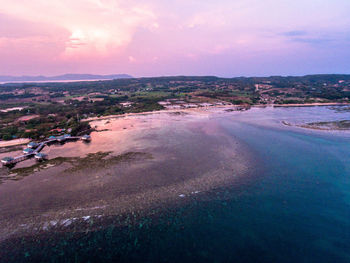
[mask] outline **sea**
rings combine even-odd
[[[48,232],[47,234],[29,238],[25,237],[15,242],[1,245],[0,262],[7,262],[255,262],[338,262],[350,262],[350,131],[328,131],[312,130],[284,125],[283,121],[293,124],[321,121],[350,120],[350,112],[342,107],[307,107],[255,108],[242,112],[226,112],[222,110],[213,110],[205,120],[209,123],[215,122],[224,134],[241,143],[249,152],[251,157],[249,171],[246,176],[237,178],[233,184],[222,186],[218,185],[197,196],[185,197],[188,201],[157,209],[139,219],[131,214],[124,219],[133,222],[127,225],[119,226],[112,219],[99,228],[77,233]],[[186,148],[192,145],[181,145]]]

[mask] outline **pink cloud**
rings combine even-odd
[[[296,55],[300,54],[300,59],[310,58],[316,62],[317,54],[326,53],[330,59],[336,53],[343,52],[342,47],[348,44],[346,33],[350,19],[346,12],[350,7],[350,1],[334,0],[331,6],[326,1],[314,0],[282,0],[222,0],[218,1],[176,0],[169,1],[153,0],[2,0],[0,8],[0,74],[53,74],[71,72],[108,73],[124,72],[136,75],[207,74],[226,74],[238,72],[240,67],[245,73],[259,64],[274,63],[271,68],[283,68],[272,58],[281,57],[285,61],[295,62]],[[302,36],[289,36],[284,33],[298,31],[307,32]],[[332,42],[316,41],[319,35],[324,39],[332,39]]]
[[[157,28],[156,17],[147,7],[135,5],[129,6],[122,5],[120,1],[106,0],[108,1],[92,0],[77,0],[71,1],[65,0],[61,1],[53,0],[49,1],[39,0],[34,0],[26,2],[18,0],[6,0],[2,5],[2,10],[14,17],[18,17],[36,23],[40,23],[44,24],[48,27],[55,28],[60,27],[69,32],[63,56],[84,56],[93,53],[106,54],[110,50],[114,50],[124,46],[130,42],[135,31],[138,27],[153,28]],[[21,30],[25,35],[26,29]]]

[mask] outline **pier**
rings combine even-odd
[[[74,141],[78,140],[89,141],[91,137],[89,135],[85,135],[81,137],[75,136],[71,136],[66,134],[58,137],[51,137],[47,140],[37,144],[33,144],[33,143],[28,144],[28,148],[24,150],[24,154],[16,157],[6,157],[1,160],[2,164],[6,166],[10,166],[31,158],[34,157],[42,151],[45,147],[46,146],[53,143],[60,143],[68,141]],[[27,149],[33,150],[27,152],[29,153],[25,153]],[[39,159],[43,159],[41,158],[36,158]]]

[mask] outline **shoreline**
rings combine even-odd
[[[235,107],[242,107],[242,105],[235,105],[217,105],[202,107],[193,108],[175,109],[165,109],[161,110],[140,112],[132,113],[126,113],[118,115],[110,115],[98,117],[93,117],[80,120],[86,122],[90,122],[104,120],[123,118],[153,114],[168,113],[185,112],[200,113],[204,113],[210,109],[221,109],[225,108],[229,109]],[[296,104],[279,104],[281,105],[273,104],[269,104],[263,105],[259,104],[248,106],[251,108],[264,108],[271,107],[275,108],[290,107],[307,107],[330,106],[343,106],[350,105],[350,103],[340,103],[332,102],[330,103],[318,103]],[[30,142],[32,139],[24,138],[14,139],[16,140],[6,141],[0,141],[0,148],[10,147],[15,146],[24,145]]]
[[[111,119],[142,115],[157,114],[161,113],[184,112],[204,112],[209,109],[216,109],[225,108],[229,109],[233,107],[242,107],[242,105],[237,105],[231,104],[233,105],[218,105],[202,107],[193,108],[175,109],[166,109],[153,111],[149,111],[133,113],[128,113],[117,115],[112,115],[97,117],[93,117],[81,120],[84,121],[90,122],[93,121]],[[275,108],[282,107],[301,107],[334,106],[343,106],[350,105],[350,103],[309,103],[307,104],[267,104],[265,105],[259,104],[248,106],[251,108],[258,108],[277,107]]]

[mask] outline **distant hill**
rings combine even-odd
[[[48,81],[63,81],[90,80],[102,80],[117,79],[121,79],[132,78],[132,76],[125,74],[102,75],[84,74],[65,74],[63,75],[53,76],[49,77],[45,76],[0,76],[0,82],[22,82],[20,81],[26,82],[30,82],[41,81],[39,82]]]

